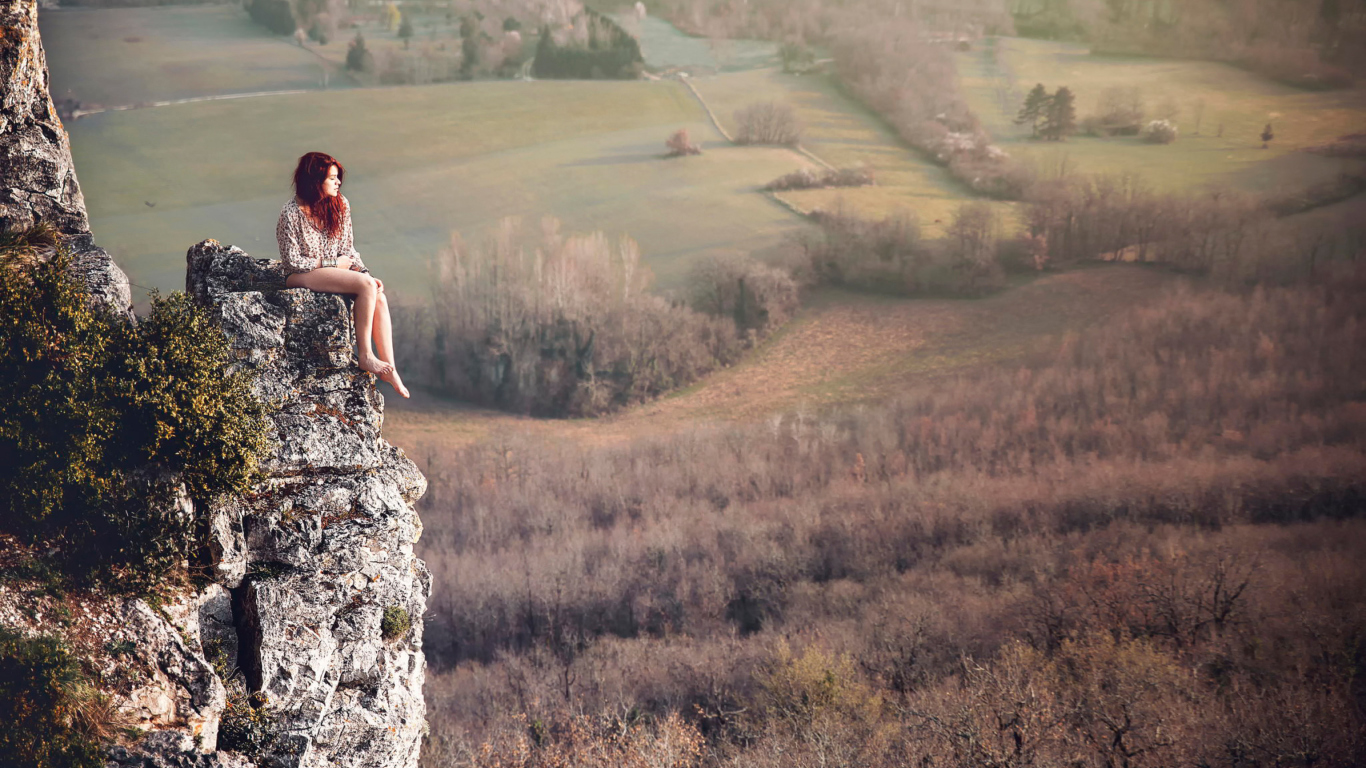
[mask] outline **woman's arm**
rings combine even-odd
[[[343,197],[344,208],[342,232],[342,242],[339,256],[350,257],[352,261],[350,269],[362,272],[369,273],[354,246],[354,236],[349,201]]]
[[[303,240],[301,228],[302,221],[296,217],[290,216],[288,208],[281,212],[277,227],[277,239],[281,261],[285,264],[288,271],[292,273],[307,272],[317,267],[317,257],[309,258],[303,251]]]

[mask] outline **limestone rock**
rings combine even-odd
[[[40,221],[49,222],[67,237],[77,257],[72,271],[89,287],[93,298],[116,312],[131,318],[131,302],[128,278],[103,249],[96,247],[91,238],[83,197],[76,177],[68,138],[49,95],[47,66],[37,23],[38,6],[35,0],[0,0],[0,227],[26,228]]]
[[[89,233],[83,197],[75,175],[68,139],[49,95],[47,66],[37,26],[38,9],[35,0],[0,0],[0,79],[0,180],[0,224],[28,227],[40,220],[49,222],[66,234]]]
[[[355,366],[355,340],[349,298],[302,289],[284,289],[278,262],[252,259],[240,250],[207,240],[191,248],[187,257],[187,291],[214,310],[229,337],[239,364],[258,372],[257,395],[277,408],[275,438],[279,447],[265,468],[272,474],[363,471],[378,468],[383,460],[380,433],[383,402],[374,385],[375,378]]]
[[[273,407],[276,447],[264,464],[267,477],[247,496],[219,501],[209,512],[216,580],[232,594],[228,607],[220,598],[204,602],[198,613],[200,639],[223,651],[235,641],[235,660],[251,690],[260,692],[279,718],[281,734],[268,763],[283,766],[415,766],[424,727],[422,625],[431,578],[412,550],[422,528],[413,506],[427,485],[414,464],[380,437],[383,402],[370,375],[356,368],[350,303],[342,297],[286,288],[277,262],[253,259],[239,249],[204,240],[187,253],[187,290],[212,312],[229,337],[238,364],[258,373],[257,393]],[[381,615],[395,605],[416,619],[404,637],[385,640],[380,631]],[[223,626],[232,621],[235,638]]]
[[[131,600],[125,604],[121,618],[121,632],[136,648],[137,659],[153,672],[148,679],[119,702],[124,712],[135,720],[140,727],[152,729],[175,728],[191,739],[198,739],[201,749],[212,752],[217,740],[219,717],[225,702],[225,689],[213,669],[194,648],[187,646],[178,629],[141,600]]]

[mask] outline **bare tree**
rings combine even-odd
[[[793,108],[788,104],[777,102],[758,102],[739,110],[734,114],[737,127],[735,141],[739,144],[763,144],[796,145],[801,141],[802,127]]]

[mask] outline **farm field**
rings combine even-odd
[[[332,68],[310,52],[252,22],[239,4],[207,6],[106,9],[44,9],[40,16],[40,28],[50,70],[52,98],[75,98],[87,109],[93,106],[120,106],[151,102],[255,92],[322,88],[325,72],[329,87],[346,87],[348,79],[329,75]]]
[[[781,194],[805,210],[820,208],[828,210],[841,205],[866,218],[880,218],[907,208],[916,214],[927,236],[937,236],[970,193],[945,170],[906,146],[878,117],[839,91],[834,82],[826,75],[789,75],[775,67],[696,78],[693,82],[727,131],[735,132],[735,112],[755,102],[774,101],[791,105],[804,127],[802,145],[827,162],[838,167],[862,165],[874,170],[877,186],[849,189],[790,191]],[[1004,214],[1014,209],[1010,204],[997,204]]]
[[[567,439],[589,444],[613,443],[648,434],[667,434],[715,423],[753,422],[797,410],[810,412],[884,401],[914,384],[949,378],[989,367],[1015,364],[1030,352],[1056,343],[1061,334],[1089,327],[1173,291],[1181,279],[1166,271],[1136,266],[1114,265],[1084,268],[1021,281],[1012,289],[982,300],[902,299],[826,290],[812,297],[792,322],[739,363],[671,396],[598,419],[544,420],[466,406],[418,391],[408,402],[386,397],[385,437],[415,456],[477,442],[497,435],[523,433],[555,440]]]
[[[360,89],[180,105],[89,116],[70,125],[75,160],[89,206],[92,229],[139,286],[166,290],[181,287],[185,249],[208,236],[265,257],[275,257],[274,227],[280,205],[288,198],[293,161],[306,150],[325,149],[348,165],[345,193],[354,204],[358,248],[399,293],[424,294],[428,259],[449,243],[453,229],[472,241],[507,215],[560,217],[567,231],[599,230],[635,237],[662,286],[681,277],[690,259],[709,253],[746,252],[772,246],[801,221],[754,190],[769,179],[807,162],[783,148],[722,148],[695,99],[678,82],[484,82],[397,88]],[[663,139],[682,126],[716,149],[698,158],[663,160]]]
[[[1210,62],[1133,57],[1092,56],[1085,45],[1016,38],[988,38],[969,52],[956,54],[958,70],[968,102],[1000,146],[1017,157],[1049,168],[1064,163],[1080,173],[1129,172],[1142,176],[1159,189],[1175,190],[1219,184],[1256,194],[1283,192],[1335,178],[1345,167],[1344,161],[1302,151],[1366,129],[1366,96],[1360,90],[1312,92],[1281,85],[1232,66]],[[1078,121],[1096,112],[1104,90],[1115,86],[1138,87],[1150,120],[1168,100],[1176,109],[1180,138],[1172,145],[1145,144],[1139,137],[1096,138],[1077,135],[1060,144],[1031,140],[1028,128],[1012,123],[1028,90],[1041,81],[1051,91],[1064,84],[1075,92]],[[1264,150],[1259,135],[1269,122],[1277,137]]]
[[[613,15],[614,20],[639,40],[646,66],[655,69],[680,68],[692,74],[741,71],[775,66],[778,62],[777,43],[755,40],[707,39],[687,35],[665,20],[653,16],[637,19],[634,14],[627,13]]]

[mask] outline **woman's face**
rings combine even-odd
[[[334,165],[329,168],[328,174],[322,184],[322,190],[326,196],[335,197],[340,194],[341,180],[339,176],[339,171],[338,166]]]

